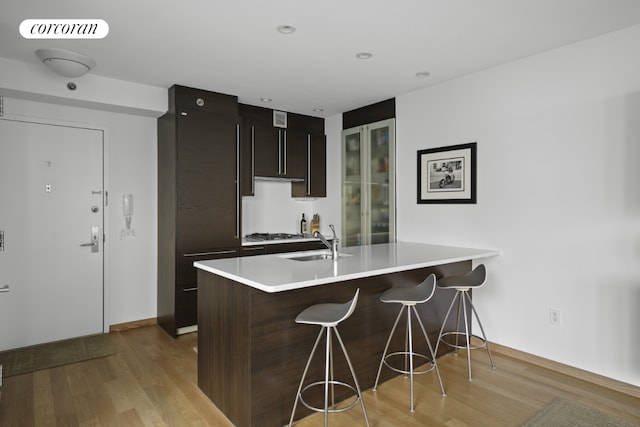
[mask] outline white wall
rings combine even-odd
[[[640,171],[638,167],[640,151],[640,25],[635,27],[538,55],[397,98],[398,240],[499,249],[504,254],[488,262],[489,284],[473,295],[490,341],[640,386],[640,332]],[[476,141],[478,145],[477,205],[417,205],[416,200],[416,150]],[[549,325],[549,308],[561,309],[562,325]]]
[[[42,118],[63,123],[81,124],[105,130],[106,154],[108,165],[106,172],[107,178],[105,189],[109,192],[110,204],[105,210],[106,220],[109,226],[106,245],[108,264],[106,273],[110,295],[107,303],[110,325],[156,317],[157,309],[157,267],[157,142],[156,119],[153,118],[9,98],[4,97],[4,109],[6,116],[23,116],[28,119]],[[120,230],[126,226],[122,212],[122,197],[124,193],[134,193],[134,212],[132,223],[136,236],[133,240],[120,240]]]

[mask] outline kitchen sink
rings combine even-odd
[[[331,252],[327,251],[319,252],[309,253],[310,252],[302,253],[291,253],[280,255],[280,257],[296,261],[306,261],[325,260],[332,259]],[[351,254],[339,254],[339,258],[351,256]]]

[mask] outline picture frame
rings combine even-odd
[[[476,187],[477,165],[476,157],[477,143],[472,143],[462,144],[428,149],[418,150],[417,155],[417,204],[476,204]]]

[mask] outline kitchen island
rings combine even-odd
[[[354,314],[340,325],[340,332],[352,359],[362,389],[372,388],[385,343],[399,309],[398,305],[380,303],[379,295],[393,286],[415,286],[433,272],[438,277],[463,274],[471,270],[472,261],[498,255],[499,251],[399,242],[395,243],[342,248],[339,260],[315,259],[321,251],[303,252],[194,262],[198,270],[198,386],[236,426],[282,426],[288,422],[299,380],[318,331],[317,327],[296,324],[294,319],[305,307],[322,302],[347,302],[360,287],[360,297]],[[433,343],[453,293],[437,290],[432,301],[417,307]],[[346,365],[338,355],[334,367],[337,378],[350,378]],[[324,367],[319,360],[310,367],[309,378],[321,378]],[[381,377],[382,382],[396,375],[386,368]],[[402,334],[398,334],[392,345],[403,347]],[[301,417],[310,412],[299,410],[297,416]],[[417,346],[423,341],[417,336]]]

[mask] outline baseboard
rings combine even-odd
[[[136,328],[152,326],[157,324],[157,318],[151,318],[149,319],[145,319],[129,322],[112,325],[110,327],[110,332],[120,332],[132,329],[136,329]]]
[[[555,372],[583,380],[619,392],[638,398],[640,398],[640,387],[635,386],[630,384],[587,371],[545,358],[537,356],[518,350],[495,343],[490,343],[490,349],[494,352],[538,366],[548,369]]]

